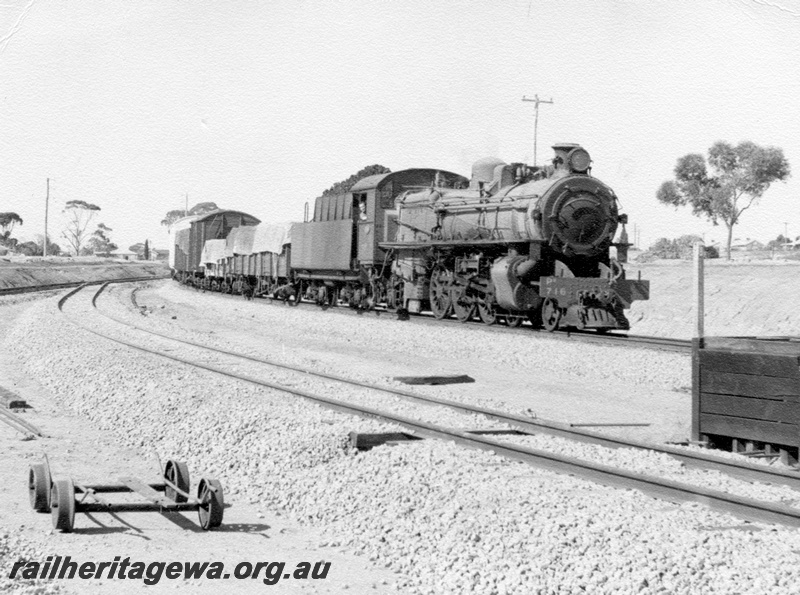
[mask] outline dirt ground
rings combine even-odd
[[[28,466],[49,452],[54,473],[86,481],[112,481],[122,475],[135,475],[146,481],[158,481],[158,462],[146,447],[133,450],[120,447],[109,433],[100,431],[88,421],[60,409],[52,395],[24,373],[12,350],[0,349],[0,386],[13,390],[34,407],[24,417],[44,431],[47,438],[27,441],[5,425],[0,423],[0,446],[6,454],[0,472],[0,542],[11,535],[28,543],[41,561],[49,555],[69,555],[80,561],[111,561],[115,555],[145,562],[220,559],[229,567],[240,561],[285,561],[288,568],[301,561],[333,563],[329,577],[323,581],[286,581],[270,588],[275,592],[365,593],[390,592],[397,576],[385,568],[372,567],[367,560],[328,546],[314,529],[300,527],[252,503],[229,497],[223,530],[209,533],[198,530],[196,513],[177,515],[156,514],[80,515],[77,520],[82,531],[72,534],[54,533],[50,517],[32,512],[25,487]],[[480,397],[490,385],[494,397],[524,408],[533,406],[541,417],[573,422],[647,422],[651,425],[626,430],[634,437],[666,440],[686,438],[689,393],[668,387],[626,392],[623,383],[596,384],[537,377],[513,378],[493,362],[461,361],[448,354],[415,354],[393,359],[376,359],[358,349],[299,336],[283,339],[287,347],[298,348],[304,344],[305,353],[333,369],[354,368],[383,376],[468,373],[479,381],[461,388]],[[800,335],[798,276],[800,264],[730,264],[708,261],[706,283],[706,327],[709,334]],[[642,268],[642,278],[651,279],[651,300],[636,304],[630,315],[635,334],[691,337],[692,324],[692,268],[689,262],[654,263]],[[163,579],[158,585],[146,587],[140,581],[61,581],[57,583],[65,592],[106,593],[111,589],[123,595],[146,588],[150,593],[183,588],[197,593],[248,592],[268,588],[259,581],[197,581],[191,584]],[[0,288],[13,283],[29,284],[32,278],[44,283],[61,282],[67,268],[85,276],[89,267],[81,262],[59,267],[0,262]],[[29,303],[9,298],[0,304],[0,340]],[[192,306],[194,291],[178,289],[186,294],[185,303],[171,305],[168,314],[187,324],[198,317]],[[92,267],[98,274],[133,275],[130,265]],[[159,305],[165,298],[156,290],[140,293],[143,304]],[[0,559],[0,591],[6,586],[2,581],[14,559]],[[589,391],[597,398],[565,413],[568,402],[579,402]],[[236,301],[236,308],[269,307]],[[231,332],[230,341],[243,342],[241,333]],[[662,422],[653,425],[652,412],[658,410]],[[638,273],[637,267],[629,267],[631,277]]]
[[[800,261],[727,261],[723,259],[705,260],[705,330],[707,336],[800,336],[800,280]],[[634,303],[629,315],[633,333],[637,334],[689,338],[693,336],[695,313],[694,274],[692,261],[670,260],[638,266],[634,263],[628,266],[628,278],[635,278],[641,272],[641,278],[650,280],[650,300]]]

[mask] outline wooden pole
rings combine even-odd
[[[700,341],[701,345],[704,337],[704,246],[702,242],[696,242],[694,245],[694,282],[696,313],[695,337]]]
[[[692,410],[691,441],[700,442],[704,436],[700,425],[701,395],[700,352],[704,345],[704,244],[697,241],[694,245],[694,272],[695,316],[696,321],[692,343]]]
[[[43,255],[45,258],[48,254],[48,225],[49,203],[49,178],[47,178],[47,191],[46,195],[45,218],[44,230],[43,251]]]

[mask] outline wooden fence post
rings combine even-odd
[[[704,245],[700,242],[695,242],[693,257],[694,264],[694,287],[695,319],[694,337],[692,341],[692,401],[691,440],[697,442],[701,441],[700,414],[700,394],[701,390],[700,365],[700,350],[703,346],[704,332]]]

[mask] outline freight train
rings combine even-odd
[[[362,309],[379,308],[414,314],[430,311],[437,318],[455,317],[463,323],[476,317],[487,324],[503,323],[516,327],[525,320],[551,331],[561,328],[594,329],[599,332],[630,327],[624,312],[634,300],[649,299],[649,281],[626,279],[624,267],[628,249],[624,228],[628,218],[619,212],[618,199],[610,187],[591,175],[591,158],[583,146],[557,143],[551,164],[536,167],[487,157],[474,163],[470,178],[438,169],[410,169],[362,178],[345,194],[316,198],[312,216],[308,203],[303,223],[275,225],[237,211],[219,211],[178,221],[172,228],[170,264],[177,280],[205,289],[284,299],[293,302],[304,299],[323,305],[346,305]],[[619,241],[613,241],[620,224],[623,230]]]

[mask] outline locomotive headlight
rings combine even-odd
[[[587,151],[581,147],[577,147],[570,152],[567,159],[570,170],[580,173],[585,173],[589,168],[591,163],[591,159]]]

